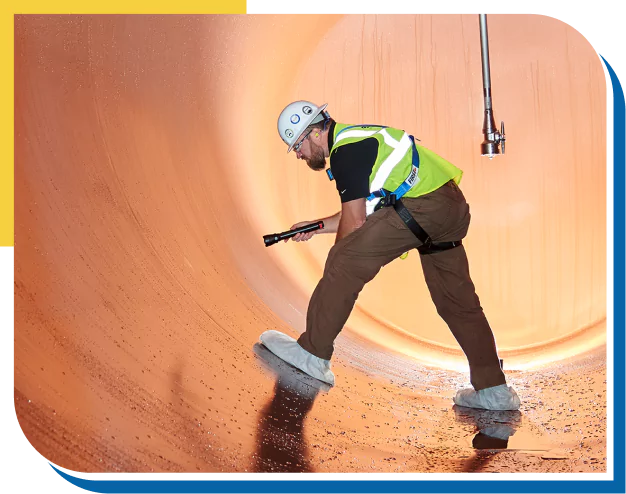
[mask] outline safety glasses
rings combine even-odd
[[[303,143],[308,137],[311,133],[313,129],[312,129],[308,131],[304,136],[293,148],[298,153]]]

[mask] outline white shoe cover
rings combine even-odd
[[[517,394],[513,388],[503,384],[501,385],[487,388],[477,391],[472,388],[465,389],[458,391],[454,399],[455,405],[473,408],[478,408],[490,410],[518,410],[520,406],[520,400]]]
[[[288,363],[307,374],[334,387],[335,378],[333,373],[330,368],[330,361],[318,358],[302,348],[295,339],[276,330],[270,330],[260,334],[260,339],[261,343],[277,356]]]

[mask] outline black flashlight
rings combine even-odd
[[[266,248],[280,241],[288,239],[300,233],[305,233],[318,230],[324,228],[324,224],[322,220],[314,223],[309,224],[296,229],[290,230],[280,233],[265,235],[263,237]]]

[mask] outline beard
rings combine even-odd
[[[312,142],[310,142],[311,152],[311,157],[305,160],[307,164],[312,170],[316,171],[320,171],[325,169],[326,165],[326,160],[324,154],[323,148],[320,146],[318,146]]]

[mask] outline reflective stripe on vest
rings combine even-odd
[[[379,134],[383,137],[385,144],[393,149],[390,155],[381,163],[372,180],[370,186],[370,192],[374,192],[382,189],[385,182],[389,177],[394,168],[402,159],[412,147],[412,142],[407,133],[403,133],[402,137],[398,140],[391,136],[384,127],[375,131],[369,131],[357,129],[344,129],[337,134],[335,144],[346,138],[364,138]],[[366,206],[366,215],[371,214],[378,202],[379,198],[368,200]],[[416,173],[413,175],[414,181],[411,186],[415,185],[420,180]]]

